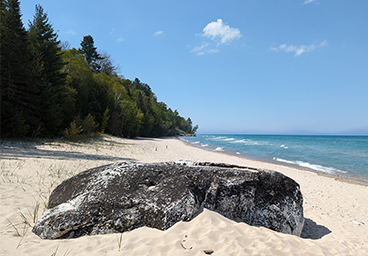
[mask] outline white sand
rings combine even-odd
[[[0,255],[176,255],[206,255],[203,250],[213,250],[212,255],[368,255],[368,186],[344,182],[319,174],[286,166],[256,161],[209,151],[190,146],[174,138],[129,140],[107,136],[100,140],[89,144],[57,142],[41,144],[33,143],[17,143],[5,142],[1,144],[0,175]],[[42,240],[31,232],[31,226],[47,212],[45,206],[52,190],[65,179],[77,173],[93,167],[125,160],[145,162],[156,162],[178,160],[208,161],[229,163],[278,171],[294,179],[300,184],[304,199],[304,213],[311,238],[307,239],[279,233],[260,227],[253,227],[246,224],[231,221],[216,213],[206,210],[190,222],[180,222],[165,232],[148,228],[142,228],[126,233],[83,237],[69,240]]]

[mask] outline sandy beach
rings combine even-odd
[[[205,255],[205,250],[213,251],[212,255],[368,255],[368,185],[352,181],[347,182],[341,179],[284,165],[252,160],[194,147],[176,138],[149,139],[144,138],[134,139],[124,139],[110,136],[106,136],[92,142],[84,143],[77,143],[58,141],[40,143],[3,141],[1,145],[0,174],[0,255],[177,255]],[[219,214],[206,210],[190,222],[180,222],[164,232],[145,227],[121,234],[113,234],[83,237],[69,240],[43,240],[31,232],[33,225],[48,211],[47,207],[48,198],[53,189],[65,179],[87,169],[120,161],[157,162],[183,160],[222,162],[263,169],[278,171],[290,177],[300,184],[304,200],[305,229],[301,237],[279,233],[262,227],[255,227],[229,220]]]

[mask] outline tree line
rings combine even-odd
[[[177,110],[173,111],[164,102],[159,102],[148,84],[143,83],[137,78],[132,81],[119,75],[110,55],[97,51],[92,35],[88,35],[83,38],[79,49],[70,48],[65,44],[58,40],[58,36],[49,20],[48,16],[41,5],[36,5],[34,17],[26,30],[21,19],[20,4],[18,0],[0,0],[1,16],[0,35],[1,53],[1,137],[53,137],[62,135],[70,139],[98,135],[107,132],[117,136],[134,137],[140,136],[153,137],[170,136],[180,134],[194,134],[199,126],[193,127],[190,117],[186,119],[180,116]]]

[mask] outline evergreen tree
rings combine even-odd
[[[44,135],[57,135],[63,123],[63,114],[65,106],[63,101],[66,93],[65,90],[65,79],[66,75],[62,71],[64,64],[62,60],[60,44],[58,37],[52,26],[49,22],[48,16],[40,5],[36,5],[36,10],[33,21],[29,23],[29,36],[32,49],[33,61],[33,75],[34,83],[40,88],[40,97],[41,99],[39,111],[39,116],[43,130]]]
[[[30,124],[35,124],[37,122],[34,118],[37,102],[35,94],[37,93],[30,80],[31,65],[29,51],[29,42],[27,33],[21,20],[20,5],[18,0],[1,0],[1,11],[0,15],[1,23],[1,43],[1,100],[1,135],[7,137],[18,137],[26,135],[31,131]]]
[[[89,36],[84,36],[83,40],[80,45],[82,46],[79,50],[85,58],[91,69],[95,71],[95,73],[99,73],[101,69],[101,66],[99,60],[100,60],[104,59],[97,53],[97,49],[94,45],[94,40],[92,36],[88,35]]]

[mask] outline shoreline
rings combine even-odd
[[[214,250],[214,255],[365,255],[368,250],[368,202],[366,198],[368,186],[347,182],[294,167],[244,158],[240,156],[205,150],[173,137],[167,138],[148,138],[126,139],[110,136],[104,137],[85,143],[75,143],[63,141],[25,142],[1,142],[0,197],[0,255],[49,255],[53,254],[90,256],[107,255],[204,255],[203,250]],[[129,232],[90,236],[67,240],[43,240],[31,232],[33,224],[47,213],[47,201],[54,188],[64,180],[78,173],[96,167],[121,161],[154,162],[176,161],[178,160],[220,162],[271,170],[280,172],[296,181],[302,190],[305,222],[305,231],[302,237],[283,234],[261,227],[250,226],[244,223],[231,221],[216,213],[205,210],[190,222],[179,222],[165,232],[144,227]]]
[[[234,151],[223,149],[225,150],[219,151],[213,149],[209,149],[193,144],[186,140],[179,137],[176,138],[189,146],[212,152],[234,156],[250,160],[262,162],[274,165],[278,165],[295,168],[300,170],[312,172],[322,176],[328,177],[344,182],[361,185],[368,186],[368,177],[353,174],[353,173],[345,173],[337,174],[339,173],[332,174],[321,171],[315,170],[311,168],[300,166],[296,164],[280,162],[275,160],[268,160],[260,158],[254,157],[244,154],[238,154]]]

